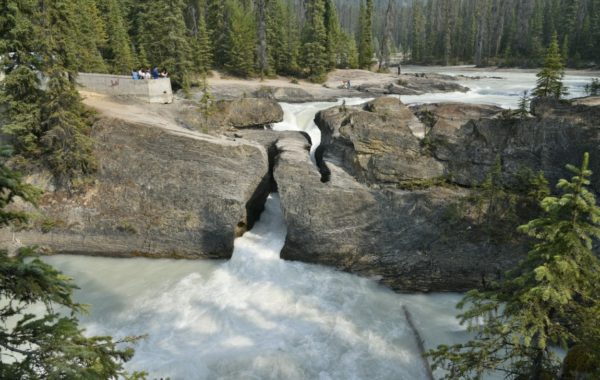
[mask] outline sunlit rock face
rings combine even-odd
[[[93,182],[71,195],[64,191],[48,191],[41,200],[33,230],[12,232],[5,229],[2,233],[2,240],[26,245],[35,244],[56,252],[122,256],[140,255],[161,257],[218,258],[230,257],[235,236],[250,228],[259,215],[270,190],[268,155],[263,147],[252,142],[213,138],[195,133],[127,123],[114,119],[102,119],[94,127],[95,154],[99,161],[99,169]]]

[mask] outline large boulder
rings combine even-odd
[[[208,116],[202,109],[198,102],[189,102],[182,107],[177,117],[179,123],[190,129],[212,134],[221,134],[225,131],[230,130],[251,128],[260,129],[283,120],[283,110],[279,104],[274,99],[258,98],[241,98],[230,100],[220,100],[214,103],[209,111]]]
[[[279,191],[288,233],[281,258],[327,265],[376,279],[396,290],[403,291],[455,291],[483,285],[495,279],[516,262],[519,250],[492,246],[466,223],[453,217],[453,212],[470,193],[467,189],[436,187],[412,192],[389,188],[377,189],[362,184],[333,162],[327,162],[331,172],[329,182],[322,182],[320,173],[311,160],[305,142],[298,138],[287,137],[276,142],[279,153],[273,173]]]
[[[428,154],[421,141],[424,135],[425,127],[408,108],[395,98],[383,97],[368,103],[362,107],[336,107],[320,112],[316,117],[316,121],[322,133],[322,141],[327,159],[338,164],[361,181],[371,184],[396,184],[409,181],[434,179],[444,175],[444,166]]]
[[[243,128],[252,127],[258,127],[282,121],[283,119],[283,111],[280,105],[275,101],[271,99],[257,98],[243,98],[234,100],[224,100],[216,102],[215,109],[212,113],[212,119],[219,125],[227,127]]]
[[[115,119],[103,119],[94,126],[95,155],[99,158],[99,170],[93,183],[81,192],[70,195],[63,191],[48,191],[44,196],[37,211],[33,230],[17,231],[3,230],[0,234],[3,244],[14,242],[27,245],[40,245],[54,252],[126,256],[138,255],[163,257],[226,258],[232,254],[234,238],[249,228],[259,216],[270,189],[269,164],[266,150],[258,144],[248,142],[213,138],[195,133],[126,123]]]
[[[431,111],[440,121],[434,126],[429,135],[430,145],[433,156],[445,165],[449,174],[456,183],[467,186],[481,182],[498,159],[501,163],[503,172],[508,179],[526,167],[534,171],[543,171],[546,177],[554,184],[559,178],[570,178],[571,174],[564,169],[567,163],[577,164],[581,161],[584,152],[590,152],[591,168],[595,173],[600,174],[600,106],[572,105],[568,103],[546,99],[536,101],[531,105],[536,117],[519,119],[514,117],[505,117],[506,113],[494,113],[493,109],[489,110],[481,109],[477,115],[470,111],[466,117],[461,117],[449,124],[448,119],[470,107],[460,104],[433,107]],[[593,188],[600,193],[600,175],[596,175],[592,180]]]

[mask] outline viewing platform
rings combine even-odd
[[[130,96],[152,103],[172,103],[173,96],[170,78],[149,79],[139,79],[135,80],[130,76],[104,74],[90,73],[79,73],[77,79],[78,84],[82,87],[90,91],[116,96]]]

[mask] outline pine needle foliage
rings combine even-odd
[[[129,337],[116,341],[108,336],[86,336],[76,316],[87,311],[86,305],[75,302],[71,296],[76,288],[72,280],[38,258],[34,248],[21,248],[15,256],[9,256],[6,250],[0,249],[0,336],[0,379],[73,379],[145,379],[145,373],[126,374],[122,364],[131,359],[134,353],[129,344],[137,341],[140,337]],[[19,174],[6,167],[7,150],[2,149],[0,162],[0,228],[13,223],[23,223],[27,221],[26,214],[7,211],[6,207],[17,197],[29,202],[35,202],[40,194],[33,186],[23,183]]]
[[[570,181],[561,178],[557,186],[563,195],[546,197],[541,203],[543,215],[518,228],[537,242],[515,271],[508,272],[506,278],[488,290],[475,290],[468,292],[457,306],[461,309],[468,307],[459,317],[475,335],[475,339],[463,344],[442,345],[427,354],[432,358],[434,367],[446,369],[445,379],[479,379],[482,375],[494,371],[504,373],[509,379],[543,379],[558,378],[562,364],[551,348],[556,345],[566,349],[585,346],[592,371],[600,369],[600,313],[600,261],[592,252],[593,242],[600,238],[600,208],[596,204],[595,195],[587,189],[592,173],[589,169],[589,156],[586,152],[581,167],[566,166],[574,174]],[[590,372],[578,375],[593,377],[597,375]]]
[[[568,94],[566,87],[563,85],[562,80],[564,76],[564,66],[558,44],[558,38],[555,32],[553,36],[545,56],[544,66],[541,71],[537,74],[537,85],[533,92],[535,97],[553,97],[551,98],[559,99]]]

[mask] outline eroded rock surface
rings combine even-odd
[[[1,234],[3,243],[31,245],[36,244],[56,252],[124,256],[138,255],[168,257],[207,258],[226,258],[231,256],[235,236],[244,232],[259,216],[270,189],[269,167],[267,151],[257,143],[214,138],[190,132],[170,130],[128,123],[114,119],[103,119],[94,126],[95,153],[99,160],[99,170],[94,183],[81,193],[70,196],[64,192],[48,192],[40,204],[34,230],[15,232],[3,230]]]
[[[383,97],[368,103],[361,107],[337,107],[321,112],[317,116],[317,121],[322,133],[322,143],[325,147],[325,159],[341,166],[361,181],[372,184],[400,183],[417,179],[430,179],[444,176],[444,166],[429,155],[421,142],[425,132],[425,127],[408,108],[395,98]]]

